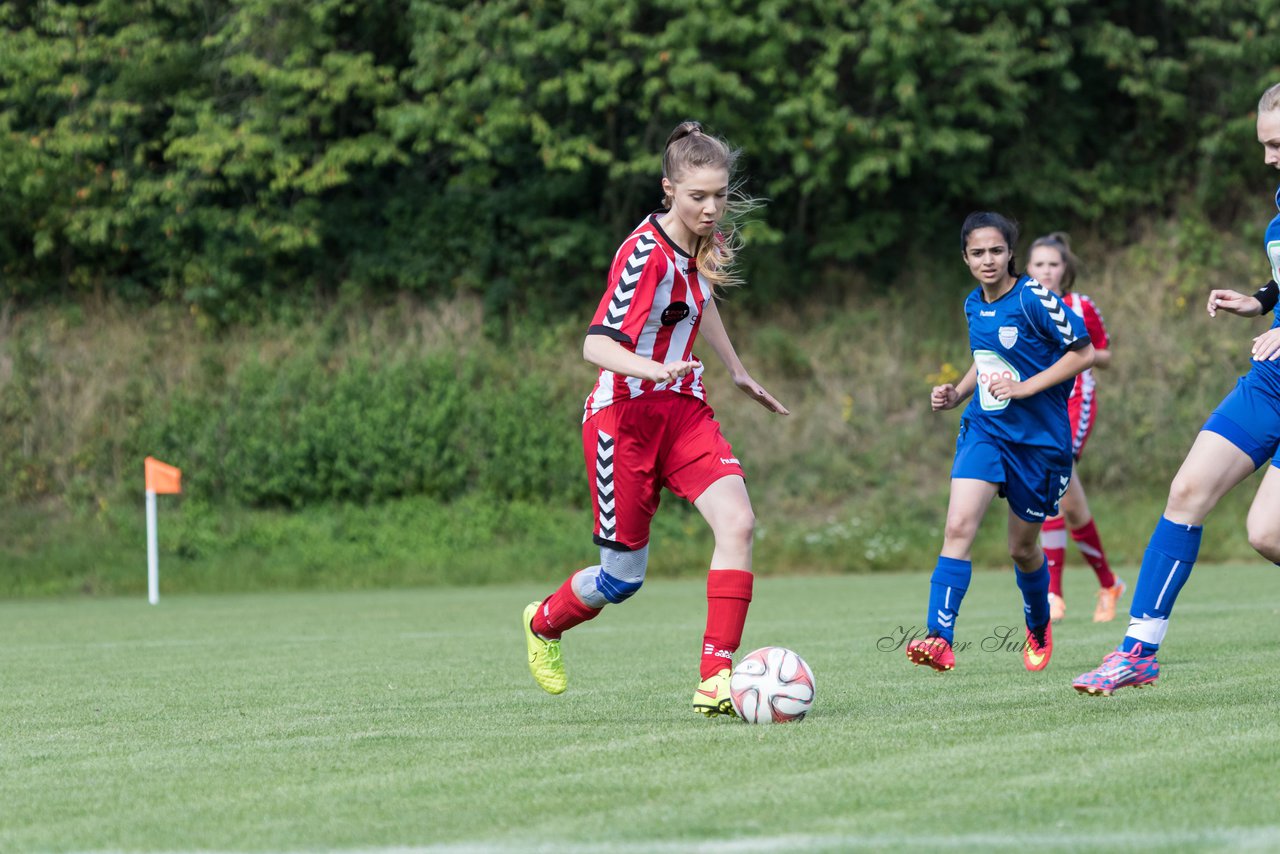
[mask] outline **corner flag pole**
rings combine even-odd
[[[159,597],[157,514],[156,494],[176,494],[181,492],[181,470],[149,456],[144,459],[148,559],[148,602],[153,605],[158,604]]]

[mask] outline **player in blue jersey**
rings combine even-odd
[[[1009,500],[1008,542],[1024,604],[1026,631],[1023,660],[1027,670],[1042,671],[1052,657],[1048,564],[1037,540],[1044,520],[1055,514],[1072,472],[1071,437],[1067,405],[1075,376],[1092,365],[1095,353],[1082,320],[1037,280],[1017,274],[1013,253],[1017,238],[1016,226],[998,213],[972,213],[961,227],[963,259],[979,285],[964,302],[974,363],[957,385],[945,384],[932,388],[931,404],[934,411],[951,409],[977,391],[963,415],[956,446],[943,546],[931,579],[926,636],[909,642],[906,652],[911,662],[945,672],[954,668],[953,635],[959,608],[972,574],[971,547],[982,519],[997,494]]]
[[[1221,311],[1247,318],[1273,312],[1272,327],[1252,340],[1250,369],[1209,416],[1173,480],[1163,512],[1147,545],[1132,601],[1128,628],[1120,647],[1105,656],[1099,667],[1076,678],[1072,685],[1083,694],[1108,696],[1121,687],[1141,687],[1155,682],[1160,672],[1155,654],[1164,640],[1172,607],[1197,558],[1204,519],[1224,495],[1270,460],[1246,519],[1249,544],[1270,561],[1280,563],[1280,311],[1276,311],[1280,263],[1280,218],[1277,214],[1267,228],[1264,245],[1273,279],[1249,296],[1230,289],[1215,289],[1209,293],[1207,309],[1211,318]],[[1265,91],[1257,108],[1257,138],[1264,148],[1264,163],[1280,170],[1280,87],[1279,83]],[[1275,201],[1280,209],[1280,191]]]

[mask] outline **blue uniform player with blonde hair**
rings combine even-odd
[[[943,546],[932,576],[927,620],[928,635],[908,643],[906,653],[911,662],[945,672],[956,666],[952,642],[960,604],[971,579],[971,547],[984,514],[997,494],[1008,498],[1008,541],[1018,587],[1022,593],[1027,636],[1023,659],[1027,670],[1043,670],[1052,655],[1048,564],[1037,540],[1044,520],[1057,513],[1059,501],[1071,478],[1072,462],[1067,404],[1075,376],[1093,364],[1093,348],[1081,318],[1063,305],[1058,296],[1031,277],[1017,275],[1013,252],[1018,237],[1015,225],[999,213],[971,213],[960,230],[963,258],[978,285],[964,303],[974,363],[957,385],[945,384],[932,389],[931,404],[934,411],[952,409],[976,391],[962,418],[957,441]]]
[[[1100,666],[1074,679],[1073,687],[1082,694],[1108,696],[1122,687],[1141,687],[1154,683],[1161,672],[1155,656],[1164,639],[1173,605],[1197,560],[1204,519],[1225,494],[1271,460],[1246,518],[1249,544],[1269,561],[1280,563],[1280,313],[1276,308],[1280,273],[1280,218],[1277,214],[1267,228],[1264,243],[1273,279],[1249,296],[1230,289],[1212,289],[1206,306],[1211,318],[1221,311],[1247,318],[1273,312],[1272,327],[1252,340],[1251,367],[1205,422],[1170,486],[1167,503],[1146,548],[1131,604],[1129,625],[1119,648],[1105,656]],[[1257,138],[1264,148],[1264,163],[1280,170],[1280,87],[1278,83],[1264,92],[1257,107]],[[1280,191],[1275,201],[1280,209]]]

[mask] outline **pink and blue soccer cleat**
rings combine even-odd
[[[1124,653],[1117,650],[1106,655],[1098,668],[1077,677],[1073,682],[1073,687],[1081,694],[1111,696],[1118,688],[1129,687],[1139,688],[1155,683],[1159,674],[1159,665],[1154,655],[1142,655],[1142,648],[1139,644],[1131,653]]]

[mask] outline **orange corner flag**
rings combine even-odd
[[[181,492],[181,470],[149,456],[145,460],[145,489],[159,494],[175,494]]]

